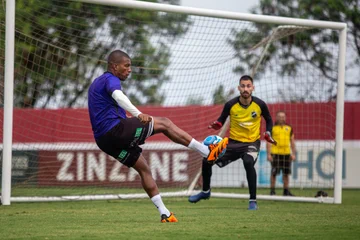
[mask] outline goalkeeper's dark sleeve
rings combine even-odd
[[[272,133],[273,123],[273,121],[267,106],[265,102],[261,102],[263,103],[260,105],[262,113],[263,118],[265,119],[266,125],[266,132],[268,132]]]
[[[266,122],[266,130],[264,134],[264,137],[266,141],[274,145],[277,145],[277,142],[272,138],[272,134],[273,122],[270,113],[266,104],[262,101],[260,106],[262,111],[262,115],[264,118]]]
[[[228,101],[224,106],[223,110],[220,116],[217,120],[217,122],[221,123],[222,126],[225,122],[230,113],[231,105]]]

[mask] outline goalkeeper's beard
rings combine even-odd
[[[252,94],[251,94],[247,92],[243,92],[242,94],[241,92],[241,97],[245,99],[246,99],[250,98]],[[247,95],[244,95],[245,94]]]

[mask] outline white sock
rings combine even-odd
[[[170,212],[165,206],[160,195],[160,194],[153,196],[151,199],[154,204],[157,208],[160,214],[160,215],[165,214],[166,216],[170,216]]]
[[[206,157],[208,156],[210,152],[208,146],[205,145],[201,143],[194,139],[193,138],[188,146],[188,148],[189,148],[193,150],[198,151],[201,155],[202,157]]]

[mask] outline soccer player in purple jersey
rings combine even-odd
[[[121,81],[125,81],[131,73],[131,59],[128,54],[119,50],[112,51],[108,58],[108,67],[106,72],[94,80],[88,91],[88,108],[93,131],[96,142],[99,148],[128,167],[133,167],[140,175],[142,186],[160,213],[161,218],[161,222],[177,222],[176,217],[165,206],[159,193],[157,185],[152,176],[150,168],[141,153],[142,149],[138,146],[144,144],[145,140],[153,134],[162,133],[174,142],[185,146],[198,152],[210,161],[215,161],[221,152],[226,148],[229,139],[225,138],[219,144],[208,147],[197,141],[167,118],[163,117],[154,117],[141,112],[134,106],[123,92],[121,85]],[[129,118],[125,115],[127,110],[133,117]]]

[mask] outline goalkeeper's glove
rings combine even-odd
[[[211,123],[208,127],[209,129],[213,128],[212,129],[218,130],[222,127],[222,123],[218,121],[215,121]]]
[[[264,137],[266,141],[274,145],[277,145],[277,143],[272,137],[270,132],[268,131],[267,130],[264,134]]]

